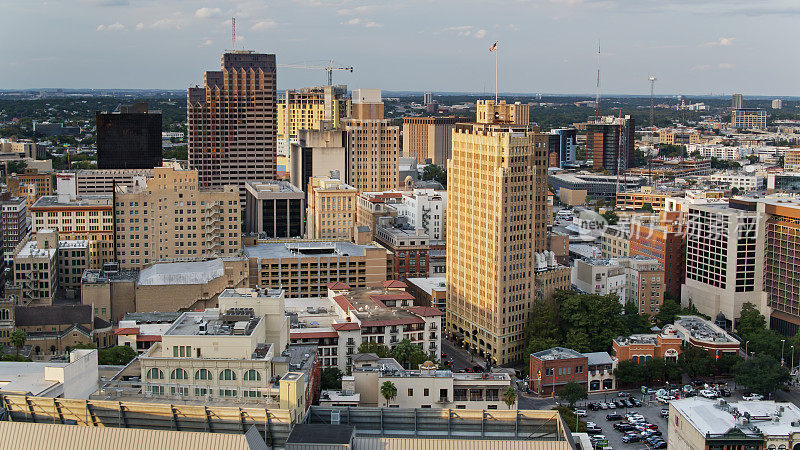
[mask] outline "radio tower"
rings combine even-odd
[[[234,16],[231,20],[232,26],[232,48],[235,52],[236,32],[236,23],[235,18]]]
[[[600,43],[598,40],[597,64],[597,70],[596,93],[595,116],[594,118],[596,123],[599,121],[600,109],[600,49]]]
[[[657,79],[653,76],[649,76],[650,88],[650,123],[651,127],[655,127],[654,122],[654,84]]]

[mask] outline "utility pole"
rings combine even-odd
[[[651,76],[649,77],[650,87],[650,123],[651,127],[655,127],[654,120],[654,84],[657,79],[655,77]]]

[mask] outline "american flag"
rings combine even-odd
[[[490,47],[489,51],[491,52],[496,51],[497,47],[497,42],[496,42]]]

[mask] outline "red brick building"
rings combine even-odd
[[[648,256],[658,260],[664,270],[666,292],[676,298],[680,298],[681,285],[685,280],[685,235],[678,226],[635,223],[631,225],[630,242],[630,256],[640,255]]]
[[[569,382],[576,382],[588,389],[588,357],[574,350],[560,347],[556,347],[536,353],[530,355],[530,390],[540,396],[548,396],[552,395]]]

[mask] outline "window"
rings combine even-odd
[[[186,371],[183,369],[178,369],[172,370],[170,377],[171,380],[183,380],[188,379],[188,375]]]
[[[244,373],[243,378],[244,381],[261,381],[261,374],[257,371],[253,369],[250,369]]]
[[[164,379],[164,375],[162,371],[157,368],[152,368],[147,371],[146,378],[152,380],[157,380]]]
[[[195,374],[195,380],[212,380],[212,375],[210,371],[206,369],[199,369]]]
[[[423,395],[427,397],[428,395],[429,397],[429,390],[428,388],[424,388],[423,393]]]
[[[230,369],[225,369],[220,373],[219,380],[226,380],[224,381],[237,380],[236,375],[234,371]]]
[[[413,390],[414,389],[410,388],[408,390],[408,396],[411,397],[414,395]]]
[[[189,394],[189,388],[187,387],[171,387],[170,389],[170,393],[171,395],[175,395],[188,396]]]
[[[219,396],[222,397],[234,397],[237,395],[237,391],[234,389],[219,389]]]

